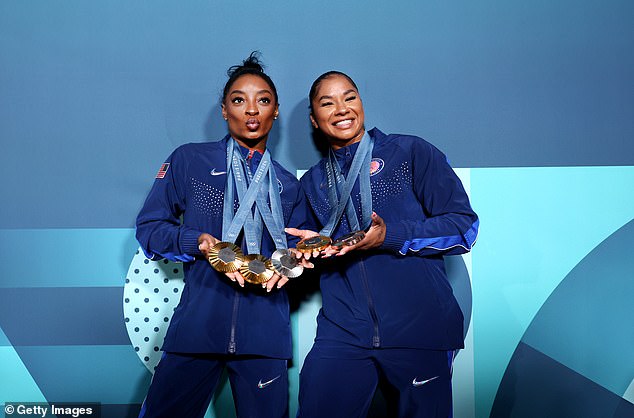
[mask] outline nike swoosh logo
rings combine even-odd
[[[216,176],[225,174],[228,172],[224,171],[216,171],[215,167],[214,169],[212,169],[210,173],[212,176]]]
[[[438,378],[440,376],[436,376],[425,380],[419,381],[418,382],[415,377],[414,380],[413,378],[412,385],[416,387],[421,386],[429,382]]]
[[[269,385],[280,377],[282,375],[278,375],[278,376],[266,382],[262,382],[260,378],[260,380],[258,384],[258,388],[261,389]]]

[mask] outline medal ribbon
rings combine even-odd
[[[287,245],[286,236],[284,230],[284,221],[278,180],[272,163],[269,170],[267,178],[268,188],[264,186],[260,188],[260,192],[256,201],[256,205],[274,242],[276,249],[288,249]],[[270,209],[267,203],[267,188],[268,190],[268,199],[270,203]]]
[[[330,150],[329,158],[326,164],[326,169],[328,184],[328,197],[330,205],[334,209],[331,213],[328,222],[320,232],[321,235],[330,236],[339,222],[345,209],[350,229],[355,230],[362,229],[351,197],[351,192],[355,182],[359,178],[362,218],[363,230],[368,226],[371,220],[372,207],[369,169],[374,141],[366,131],[359,144],[346,178],[342,175],[341,169],[332,150]]]
[[[252,174],[238,144],[230,137],[227,143],[227,179],[224,196],[222,237],[223,241],[235,243],[240,231],[244,230],[248,254],[259,254],[263,228],[262,224],[263,218],[277,248],[286,248],[286,238],[283,231],[283,222],[281,206],[281,200],[277,189],[273,195],[271,184],[278,185],[269,151],[265,150],[256,172]],[[234,185],[238,195],[239,207],[235,214],[233,210],[234,192]],[[270,196],[272,211],[267,207],[266,200],[267,194]],[[272,176],[274,182],[270,181]]]
[[[252,175],[247,163],[242,155],[238,144],[230,137],[227,144],[227,180],[225,190],[223,206],[223,218],[222,241],[235,243],[241,230],[244,230],[248,254],[259,254],[262,232],[262,220],[257,209],[253,210],[253,206],[266,173],[270,167],[270,156],[262,158],[256,172]],[[233,210],[234,192],[234,185],[238,195],[239,207],[235,214]]]

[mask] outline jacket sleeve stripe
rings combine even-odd
[[[415,239],[405,241],[399,252],[404,256],[409,251],[417,252],[424,249],[430,249],[440,251],[445,251],[455,247],[463,247],[467,252],[471,250],[477,239],[479,224],[479,220],[476,220],[468,230],[464,234],[460,235],[446,236],[426,238],[413,238]]]

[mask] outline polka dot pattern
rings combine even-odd
[[[162,355],[161,347],[173,313],[179,302],[184,284],[183,278],[182,263],[176,263],[165,260],[153,261],[146,258],[140,248],[136,253],[129,267],[124,287],[123,306],[126,328],[132,344],[139,358],[152,374]]]

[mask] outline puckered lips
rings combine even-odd
[[[251,131],[256,131],[259,129],[260,125],[260,121],[256,118],[249,118],[246,122],[246,127]]]

